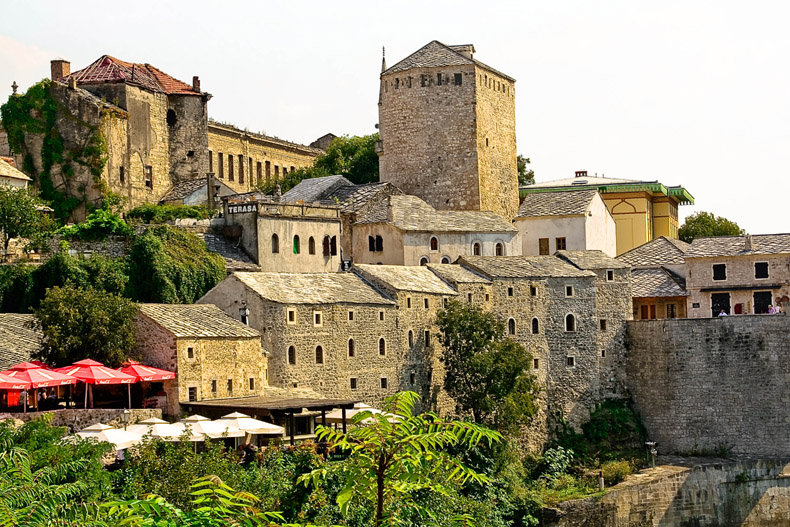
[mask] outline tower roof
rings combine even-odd
[[[125,62],[108,55],[104,55],[86,67],[58,80],[65,81],[72,78],[76,80],[78,84],[86,84],[125,83],[141,87],[150,91],[164,93],[168,95],[204,95],[200,91],[196,91],[193,87],[165,73],[152,65]]]
[[[472,45],[454,46],[448,46],[438,41],[434,40],[424,46],[404,59],[382,72],[383,75],[405,71],[413,68],[436,67],[455,66],[473,64],[481,68],[485,69],[510,81],[515,82],[513,78],[473,58],[468,57],[460,51],[469,48],[474,49]]]

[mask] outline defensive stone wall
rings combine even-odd
[[[790,315],[744,315],[706,319],[642,320],[628,322],[628,352],[624,370],[626,387],[631,393],[651,439],[657,441],[659,452],[677,452],[698,453],[722,451],[766,456],[787,455],[790,432],[790,339]]]

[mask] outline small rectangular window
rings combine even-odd
[[[666,318],[671,319],[677,318],[677,305],[673,303],[669,303],[671,304],[666,304]]]
[[[249,389],[250,391],[254,391],[255,389],[255,379],[251,377],[249,379]]]
[[[429,309],[429,300],[430,299],[426,298],[424,300],[424,307],[425,309]]]
[[[125,183],[125,169],[122,165],[120,168],[119,166],[119,180],[121,184]]]
[[[212,393],[216,393],[217,391],[217,381],[215,380],[211,380],[211,391]]]
[[[572,285],[566,285],[565,288],[565,296],[568,297],[573,297],[574,295],[574,289]]]
[[[600,330],[602,331],[606,331],[607,327],[607,323],[606,319],[600,319]]]
[[[234,159],[233,154],[228,154],[228,180],[230,181],[234,181]]]
[[[145,187],[152,189],[153,188],[152,173],[152,166],[148,165],[150,166],[145,166],[144,171],[145,183]]]
[[[232,379],[228,379],[227,382],[227,393],[230,394],[233,392],[233,381]]]
[[[353,321],[354,319],[354,311],[348,311],[348,321]]]
[[[322,313],[320,312],[314,312],[314,326],[322,326]]]
[[[569,367],[574,367],[575,365],[575,357],[571,356],[568,356],[566,359],[566,365]]]
[[[431,337],[429,329],[424,331],[424,336],[425,346],[429,346],[430,345]]]
[[[508,297],[513,297],[514,295],[514,288],[512,287],[508,287],[507,294]]]
[[[487,292],[485,295],[485,301],[488,302],[490,298],[490,296]]]
[[[530,286],[530,296],[534,297],[537,296],[537,287],[535,286]]]
[[[760,279],[769,278],[769,267],[768,262],[757,262],[754,264],[755,270],[755,278]]]
[[[257,162],[256,165],[256,169],[257,183],[260,185],[263,181],[263,177],[262,164],[261,162]]]
[[[187,350],[187,358],[189,359],[193,359],[194,357],[194,351],[192,347],[188,347]]]
[[[211,150],[209,150],[208,153],[208,158],[209,172],[213,172],[213,154]]]
[[[218,152],[217,158],[218,160],[218,174],[219,178],[224,179],[224,157],[222,153]]]
[[[566,238],[564,237],[559,237],[555,239],[556,250],[558,251],[567,249],[566,248]]]
[[[461,73],[458,73],[454,74],[454,84],[458,86],[460,86],[462,83],[462,75]]]
[[[539,255],[549,255],[549,238],[540,238],[539,241]]]
[[[423,75],[425,74],[421,75],[421,86],[424,87],[426,86],[427,79],[427,75]]]
[[[238,174],[238,180],[240,184],[244,184],[244,156],[242,155],[238,155],[238,169],[239,167]]]
[[[442,75],[443,74],[439,73],[437,75],[437,86],[441,86],[442,84]]]
[[[537,370],[538,368],[539,370],[539,360],[538,358],[534,358],[533,361],[533,369]]]
[[[416,381],[416,376],[414,372],[411,372],[409,376],[409,383],[410,385],[414,385]]]
[[[349,380],[350,389],[352,390],[356,390],[357,388],[357,378],[355,377],[351,377]]]
[[[606,351],[607,350],[603,349],[601,351],[601,357],[604,358],[606,357]]]
[[[188,390],[188,400],[191,401],[197,401],[197,387],[189,387]]]
[[[295,324],[296,322],[296,313],[295,309],[288,309],[287,312],[287,323],[290,324]]]
[[[380,380],[380,385],[381,389],[387,389],[388,387],[388,379],[385,377],[381,377]]]
[[[470,304],[472,301],[472,293],[468,293],[467,295],[467,299]]]
[[[712,266],[713,274],[713,280],[726,280],[726,264],[715,264]]]
[[[379,311],[379,319],[380,321],[384,321],[384,311]]]
[[[614,271],[612,270],[607,270],[606,273],[606,280],[609,281],[613,281],[614,279]]]
[[[406,300],[407,306],[407,308],[411,308],[412,306],[411,302],[411,298],[409,297],[408,296]]]

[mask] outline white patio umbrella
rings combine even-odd
[[[348,423],[359,413],[363,411],[368,411],[374,414],[379,414],[384,413],[380,410],[372,407],[364,403],[359,402],[354,404],[354,408],[346,410],[346,419]],[[326,424],[342,424],[342,409],[336,409],[326,414]],[[391,422],[397,421],[397,416],[393,415],[387,418]]]
[[[118,429],[105,424],[98,423],[85,428],[75,435],[86,439],[91,438],[95,439],[100,442],[107,442],[113,444],[117,450],[124,450],[141,442],[142,435],[128,430]]]
[[[284,428],[276,425],[252,418],[245,414],[235,412],[224,416],[220,419],[214,420],[214,422],[226,427],[233,427],[249,434],[276,435],[281,435],[285,432]]]
[[[213,421],[206,417],[198,415],[193,415],[181,420],[173,425],[181,430],[182,435],[188,426],[192,435],[189,441],[203,441],[206,436],[212,439],[219,439],[225,437],[232,438],[245,436],[245,432],[235,427]]]
[[[149,418],[127,427],[128,431],[141,434],[143,436],[150,434],[152,437],[169,441],[176,441],[180,440],[180,436],[184,430],[159,418]]]

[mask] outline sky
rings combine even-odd
[[[375,132],[382,46],[390,66],[434,39],[447,44],[474,44],[477,59],[515,78],[518,152],[531,159],[537,182],[571,177],[577,169],[604,176],[682,185],[695,197],[696,205],[681,207],[681,217],[702,210],[729,218],[752,234],[790,232],[789,194],[790,144],[790,71],[788,67],[790,3],[779,1],[685,1],[637,2],[632,0],[476,1],[266,1],[115,2],[7,1],[0,11],[0,100],[5,101],[15,80],[22,91],[48,75],[51,58],[69,59],[75,72],[106,53],[126,61],[149,63],[188,83],[198,74],[202,89],[212,94],[208,114],[216,120],[306,145],[326,133],[361,135]]]

